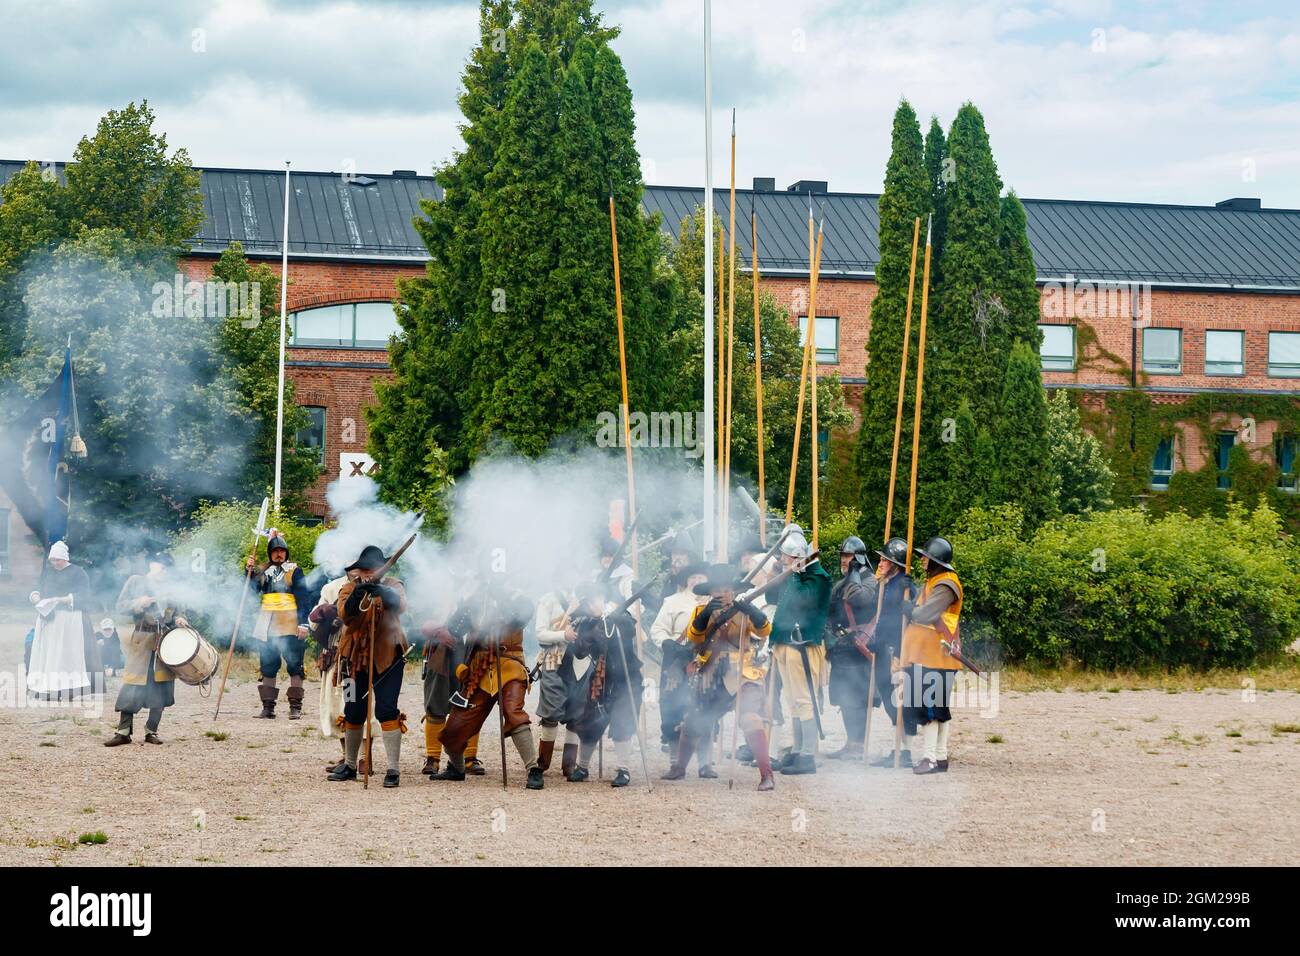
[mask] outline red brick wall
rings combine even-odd
[[[864,279],[822,278],[818,284],[816,310],[819,316],[835,316],[839,318],[839,363],[818,363],[818,374],[838,373],[844,379],[860,379],[865,376],[866,348],[871,303],[877,292],[875,281]],[[809,294],[807,279],[760,276],[760,289],[771,293],[779,305],[789,311],[791,324],[797,326],[798,316],[807,314]]]
[[[1182,375],[1150,374],[1142,378],[1142,328],[1137,329],[1139,383],[1152,387],[1236,389],[1300,390],[1297,379],[1271,378],[1267,375],[1268,331],[1300,331],[1300,295],[1175,291],[1154,290],[1150,297],[1150,314],[1144,321],[1151,327],[1182,329]],[[1096,333],[1098,345],[1121,359],[1126,369],[1112,373],[1089,363],[1086,356],[1076,356],[1076,372],[1044,372],[1045,384],[1128,384],[1132,344],[1132,321],[1126,309],[1117,315],[1078,317],[1072,322],[1089,325]],[[1205,338],[1206,330],[1244,330],[1244,376],[1217,376],[1204,374]],[[1047,317],[1044,322],[1071,324],[1069,317]],[[1049,292],[1044,291],[1044,308],[1048,307]]]
[[[364,408],[374,401],[373,380],[380,376],[390,377],[387,350],[315,347],[305,348],[291,347],[286,350],[286,377],[294,384],[296,401],[303,406],[320,406],[326,408],[325,472],[308,493],[308,510],[314,515],[325,516],[325,486],[338,477],[340,452],[365,452],[367,436]],[[423,265],[394,265],[361,263],[298,261],[289,260],[288,312],[327,305],[369,301],[393,301],[398,278],[420,276],[424,271]],[[211,274],[212,258],[186,260],[185,272],[193,278],[202,279]],[[341,367],[324,363],[365,364],[374,369]]]

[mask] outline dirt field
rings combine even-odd
[[[397,790],[325,782],[323,769],[340,751],[316,730],[316,684],[309,684],[306,720],[255,721],[256,689],[246,678],[229,688],[219,724],[214,729],[211,700],[178,683],[176,704],[163,718],[161,747],[144,746],[140,714],[135,745],[104,749],[114,718],[115,678],[101,715],[22,706],[22,623],[0,623],[0,753],[4,780],[0,822],[0,865],[443,863],[790,864],[1295,864],[1300,857],[1300,817],[1295,813],[1300,764],[1300,693],[1242,690],[1000,693],[995,716],[964,710],[953,723],[951,772],[927,777],[823,760],[816,776],[780,777],[774,793],[756,794],[757,771],[740,767],[734,792],[723,779],[658,782],[649,794],[638,765],[631,788],[613,791],[606,782],[565,783],[552,768],[543,792],[526,792],[518,757],[509,751],[510,789],[502,791],[495,717],[486,726],[481,745],[490,773],[459,784],[428,781],[417,772],[423,759],[418,672],[409,668],[401,702],[412,723],[403,751],[403,783]],[[827,714],[828,753],[843,740],[838,713]],[[668,765],[654,733],[648,761],[654,778]],[[78,836],[100,830],[108,837],[104,845],[78,845]],[[877,718],[872,746],[889,747],[887,726]],[[646,726],[658,727],[653,707]]]

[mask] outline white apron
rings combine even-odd
[[[86,668],[83,611],[59,607],[46,616],[38,615],[27,678],[27,686],[30,693],[49,697],[64,693],[90,690],[91,681]]]

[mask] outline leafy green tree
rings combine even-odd
[[[1057,389],[1048,401],[1048,438],[1052,462],[1058,474],[1060,511],[1065,514],[1085,514],[1110,508],[1115,478],[1099,440],[1083,428],[1079,411],[1065,390]]]
[[[24,303],[30,316],[23,353],[13,366],[17,378],[31,395],[46,386],[61,367],[64,346],[71,334],[83,436],[88,447],[88,457],[72,462],[73,503],[70,512],[70,538],[91,553],[108,553],[127,541],[177,528],[202,500],[226,497],[244,491],[246,455],[259,423],[243,401],[237,382],[229,373],[217,323],[202,315],[159,307],[157,284],[176,275],[176,261],[155,250],[143,250],[117,229],[86,230],[41,259],[39,272],[28,284]]]
[[[258,500],[273,488],[277,407],[279,332],[279,275],[265,264],[251,265],[245,258],[241,244],[232,242],[213,266],[212,281],[220,283],[247,284],[246,289],[257,289],[255,314],[245,314],[230,308],[224,317],[213,317],[219,321],[219,347],[225,359],[225,371],[234,382],[242,405],[254,422],[254,432],[244,458],[246,465],[238,486],[242,495]],[[296,435],[311,424],[306,411],[295,402],[293,381],[285,380],[281,485],[283,510],[302,505],[301,495],[320,475],[316,449],[299,446]]]
[[[165,136],[152,130],[154,116],[146,101],[107,113],[99,122],[94,136],[82,137],[66,170],[66,185],[60,183],[53,170],[30,164],[5,185],[0,206],[0,365],[22,348],[27,318],[22,301],[25,285],[22,273],[32,259],[83,229],[113,228],[135,244],[179,252],[204,220],[198,172],[192,169],[187,151],[180,149],[168,156]]]
[[[901,433],[894,516],[907,514],[911,454],[910,427],[915,387],[914,372],[917,351],[926,220],[931,208],[931,188],[917,116],[908,102],[903,99],[896,110],[893,125],[893,145],[885,176],[885,187],[879,202],[879,236],[880,258],[876,273],[878,292],[872,302],[861,423],[858,435],[858,471],[861,484],[861,506],[869,541],[883,531],[887,503],[907,307],[916,218],[921,218],[910,339],[908,346],[909,366],[905,388],[905,415],[909,427]]]

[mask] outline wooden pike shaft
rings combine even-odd
[[[803,341],[803,370],[800,376],[800,400],[794,414],[794,452],[790,457],[790,486],[785,503],[785,523],[789,524],[794,518],[794,487],[800,466],[800,437],[803,430],[803,400],[809,380],[816,353],[813,343],[815,338],[814,325],[810,318]],[[816,305],[816,277],[818,277],[818,266],[822,258],[822,230],[818,229],[815,250],[809,269],[809,309],[810,317]]]
[[[373,771],[373,740],[372,729],[374,713],[374,673],[376,620],[382,609],[382,603],[376,598],[372,603],[369,615],[368,676],[367,693],[367,712],[365,730],[366,769],[363,778],[363,789],[368,789],[368,780]]]
[[[731,165],[729,223],[728,233],[730,242],[727,330],[724,455],[723,479],[721,556],[725,563],[729,557],[730,500],[730,479],[734,357],[735,271],[736,259],[735,206],[735,166],[736,142],[733,110],[733,126],[731,140]]]
[[[609,199],[615,295],[621,381],[628,492],[629,515],[636,515],[635,487],[632,444],[630,438],[630,417],[628,381],[621,290],[620,266],[614,198],[611,191]],[[631,542],[631,557],[633,574],[637,572],[637,553],[635,547],[635,542]]]
[[[924,263],[919,332],[912,444],[912,449],[907,534],[907,546],[908,550],[906,572],[910,574],[910,567],[913,543],[920,431],[921,423],[922,396],[928,309],[928,295],[931,260],[931,249],[930,226],[927,222],[927,234]]]
[[[800,387],[798,401],[787,499],[786,524],[792,522],[794,497],[797,477],[797,467],[801,436],[802,417],[810,357],[810,346],[814,337],[810,334],[805,336],[805,343],[801,369]],[[810,206],[809,223],[809,257],[810,275],[809,294],[811,300],[815,294],[813,290],[816,282],[814,271],[815,263],[815,251],[814,224]]]
[[[720,229],[717,252],[717,280],[718,296],[716,325],[718,338],[717,343],[716,406],[716,437],[717,473],[716,477],[715,552],[721,553],[722,505],[724,476],[723,471],[725,442],[723,432],[725,420],[724,394],[725,380],[725,320],[726,293],[724,272],[726,240],[725,230]]]
[[[232,664],[237,638],[248,593],[252,570],[251,565],[247,569],[236,618],[232,631],[229,647],[219,689],[213,717],[215,722],[219,716],[220,709],[229,672]],[[253,547],[249,558],[255,560],[259,535],[255,531]]]
[[[819,469],[820,463],[818,421],[817,386],[818,380],[815,339],[816,335],[816,296],[822,247],[822,234],[819,228],[814,273],[818,279],[811,284],[806,346],[810,347],[812,358],[810,364],[810,388],[811,410],[810,428],[811,450],[811,495],[812,529],[811,547],[815,552],[818,548],[819,514]]]
[[[751,234],[753,303],[757,440],[758,463],[759,523],[760,546],[766,547],[766,497],[765,493],[762,361],[761,355],[762,343],[759,296],[759,277],[757,243],[756,213],[751,211]]]
[[[918,252],[920,217],[916,217],[914,223],[914,235],[912,247],[907,303],[899,377],[896,417],[893,442],[884,536],[883,541],[888,542],[892,532],[892,513],[894,504],[897,470],[905,395],[906,373],[908,365],[910,344],[910,329]]]

